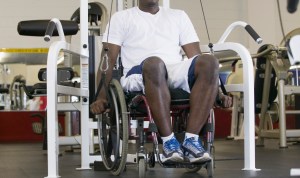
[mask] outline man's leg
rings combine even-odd
[[[169,136],[172,132],[170,118],[170,95],[167,83],[167,72],[164,64],[162,60],[156,57],[152,57],[147,59],[146,59],[143,65],[143,73],[145,89],[145,94],[149,105],[151,109],[154,120],[158,128],[160,135],[164,137]]]
[[[199,138],[199,133],[202,128],[207,121],[209,114],[210,110],[213,106],[216,96],[218,89],[218,61],[213,56],[207,55],[198,56],[198,60],[195,61],[194,70],[194,74],[195,80],[193,86],[191,90],[190,99],[190,115],[187,124],[186,136],[182,146],[184,150],[185,154],[191,162],[204,162],[210,160],[211,158],[204,148],[203,148],[201,140]]]
[[[208,118],[211,107],[212,108],[216,98],[218,87],[219,64],[216,58],[210,55],[203,55],[198,57],[200,58],[196,61],[194,71],[195,78],[195,82],[191,90],[190,99],[190,114],[189,119],[187,125],[187,132],[195,134],[199,134],[200,131],[206,122]]]
[[[145,89],[145,94],[149,105],[151,109],[152,114],[154,121],[158,128],[159,133],[162,137],[163,143],[163,153],[164,157],[162,158],[162,162],[173,161],[179,162],[183,161],[183,153],[181,147],[179,143],[174,136],[171,125],[170,116],[170,94],[167,82],[167,73],[166,68],[164,62],[160,59],[156,57],[153,57],[146,59],[143,65],[143,74]]]

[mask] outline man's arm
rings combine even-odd
[[[201,53],[199,42],[193,42],[195,43],[190,43],[182,46],[182,48],[184,51],[187,57],[190,58],[196,55],[202,54]]]
[[[106,85],[108,85],[112,78],[112,74],[113,68],[115,64],[120,51],[120,46],[109,43],[103,43],[103,48],[102,48],[100,64],[102,64],[101,63],[103,59],[104,54],[105,56],[105,49],[108,49],[107,53],[108,57],[108,62],[109,66],[107,71],[106,72]],[[101,76],[102,72],[100,66],[100,65],[99,65],[97,73],[97,83],[98,85],[101,79]],[[104,90],[101,89],[99,96],[101,96],[101,92],[104,97],[105,95],[105,94]],[[105,63],[104,64],[103,68],[106,68]]]
[[[108,68],[106,72],[105,81],[106,81],[105,85],[108,86],[112,78],[112,74],[113,70],[115,64],[120,51],[120,46],[109,43],[103,43],[103,46],[101,56],[100,64],[98,68],[97,75],[97,87],[100,82],[102,73],[101,68],[101,63],[106,52],[105,49],[109,49],[107,50],[108,60]],[[95,114],[101,113],[107,110],[106,106],[107,106],[106,92],[105,91],[103,86],[100,91],[96,101],[91,104],[91,112]],[[104,61],[104,65],[103,68],[106,68],[105,63]]]

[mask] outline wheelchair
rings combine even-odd
[[[149,105],[145,96],[142,92],[136,92],[128,93],[123,91],[119,81],[120,72],[115,70],[114,70],[113,78],[108,86],[106,87],[109,104],[109,112],[97,115],[98,123],[98,135],[100,152],[103,164],[107,170],[111,172],[114,175],[119,175],[125,170],[127,162],[128,149],[129,140],[135,140],[136,146],[136,157],[134,161],[138,166],[138,170],[139,178],[143,178],[146,177],[146,172],[148,168],[153,168],[157,161],[163,168],[186,168],[187,172],[197,172],[202,168],[206,168],[209,177],[213,177],[214,167],[214,160],[203,163],[191,163],[187,161],[179,163],[164,163],[161,161],[160,146],[161,142],[158,131],[153,119]],[[170,111],[171,115],[171,121],[174,133],[179,142],[183,141],[185,133],[184,132],[189,115],[189,94],[183,90],[179,89],[170,89],[171,99]],[[203,143],[211,157],[214,158],[214,148],[213,144],[214,140],[214,130],[215,122],[213,109],[211,109],[209,117],[205,126],[199,134],[204,143]],[[148,149],[145,145],[145,143],[152,143],[152,148]],[[136,125],[135,133],[131,133],[132,127],[131,125]],[[144,128],[145,122],[149,121],[149,126]]]

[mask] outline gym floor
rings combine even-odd
[[[244,178],[248,177],[271,178],[285,178],[290,177],[290,168],[300,168],[300,144],[294,143],[289,143],[289,147],[286,149],[278,149],[278,140],[265,140],[265,147],[256,147],[256,168],[262,169],[259,171],[243,171],[244,162],[243,157],[243,140],[238,141],[219,139],[215,141],[215,167],[214,178]],[[42,143],[2,143],[0,146],[0,178],[41,178],[47,176],[47,155],[46,151],[42,150]],[[117,177],[112,175],[107,171],[94,171],[93,169],[81,171],[76,170],[76,168],[80,167],[80,150],[76,150],[73,152],[66,152],[71,147],[61,147],[60,149],[62,154],[59,158],[59,173],[62,178],[113,178]],[[185,178],[183,177],[196,178],[203,178],[207,177],[206,169],[202,168],[198,173],[187,173],[185,169],[163,168],[156,164],[154,168],[150,168],[146,173],[146,177],[156,178],[160,177]],[[133,178],[138,177],[137,164],[127,165],[126,171],[119,176],[121,178]]]

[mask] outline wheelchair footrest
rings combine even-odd
[[[176,163],[174,162],[162,163],[162,166],[165,168],[189,168],[202,167],[211,162],[212,161],[200,162],[196,163],[192,163],[188,161],[183,161],[185,162],[180,162]]]

